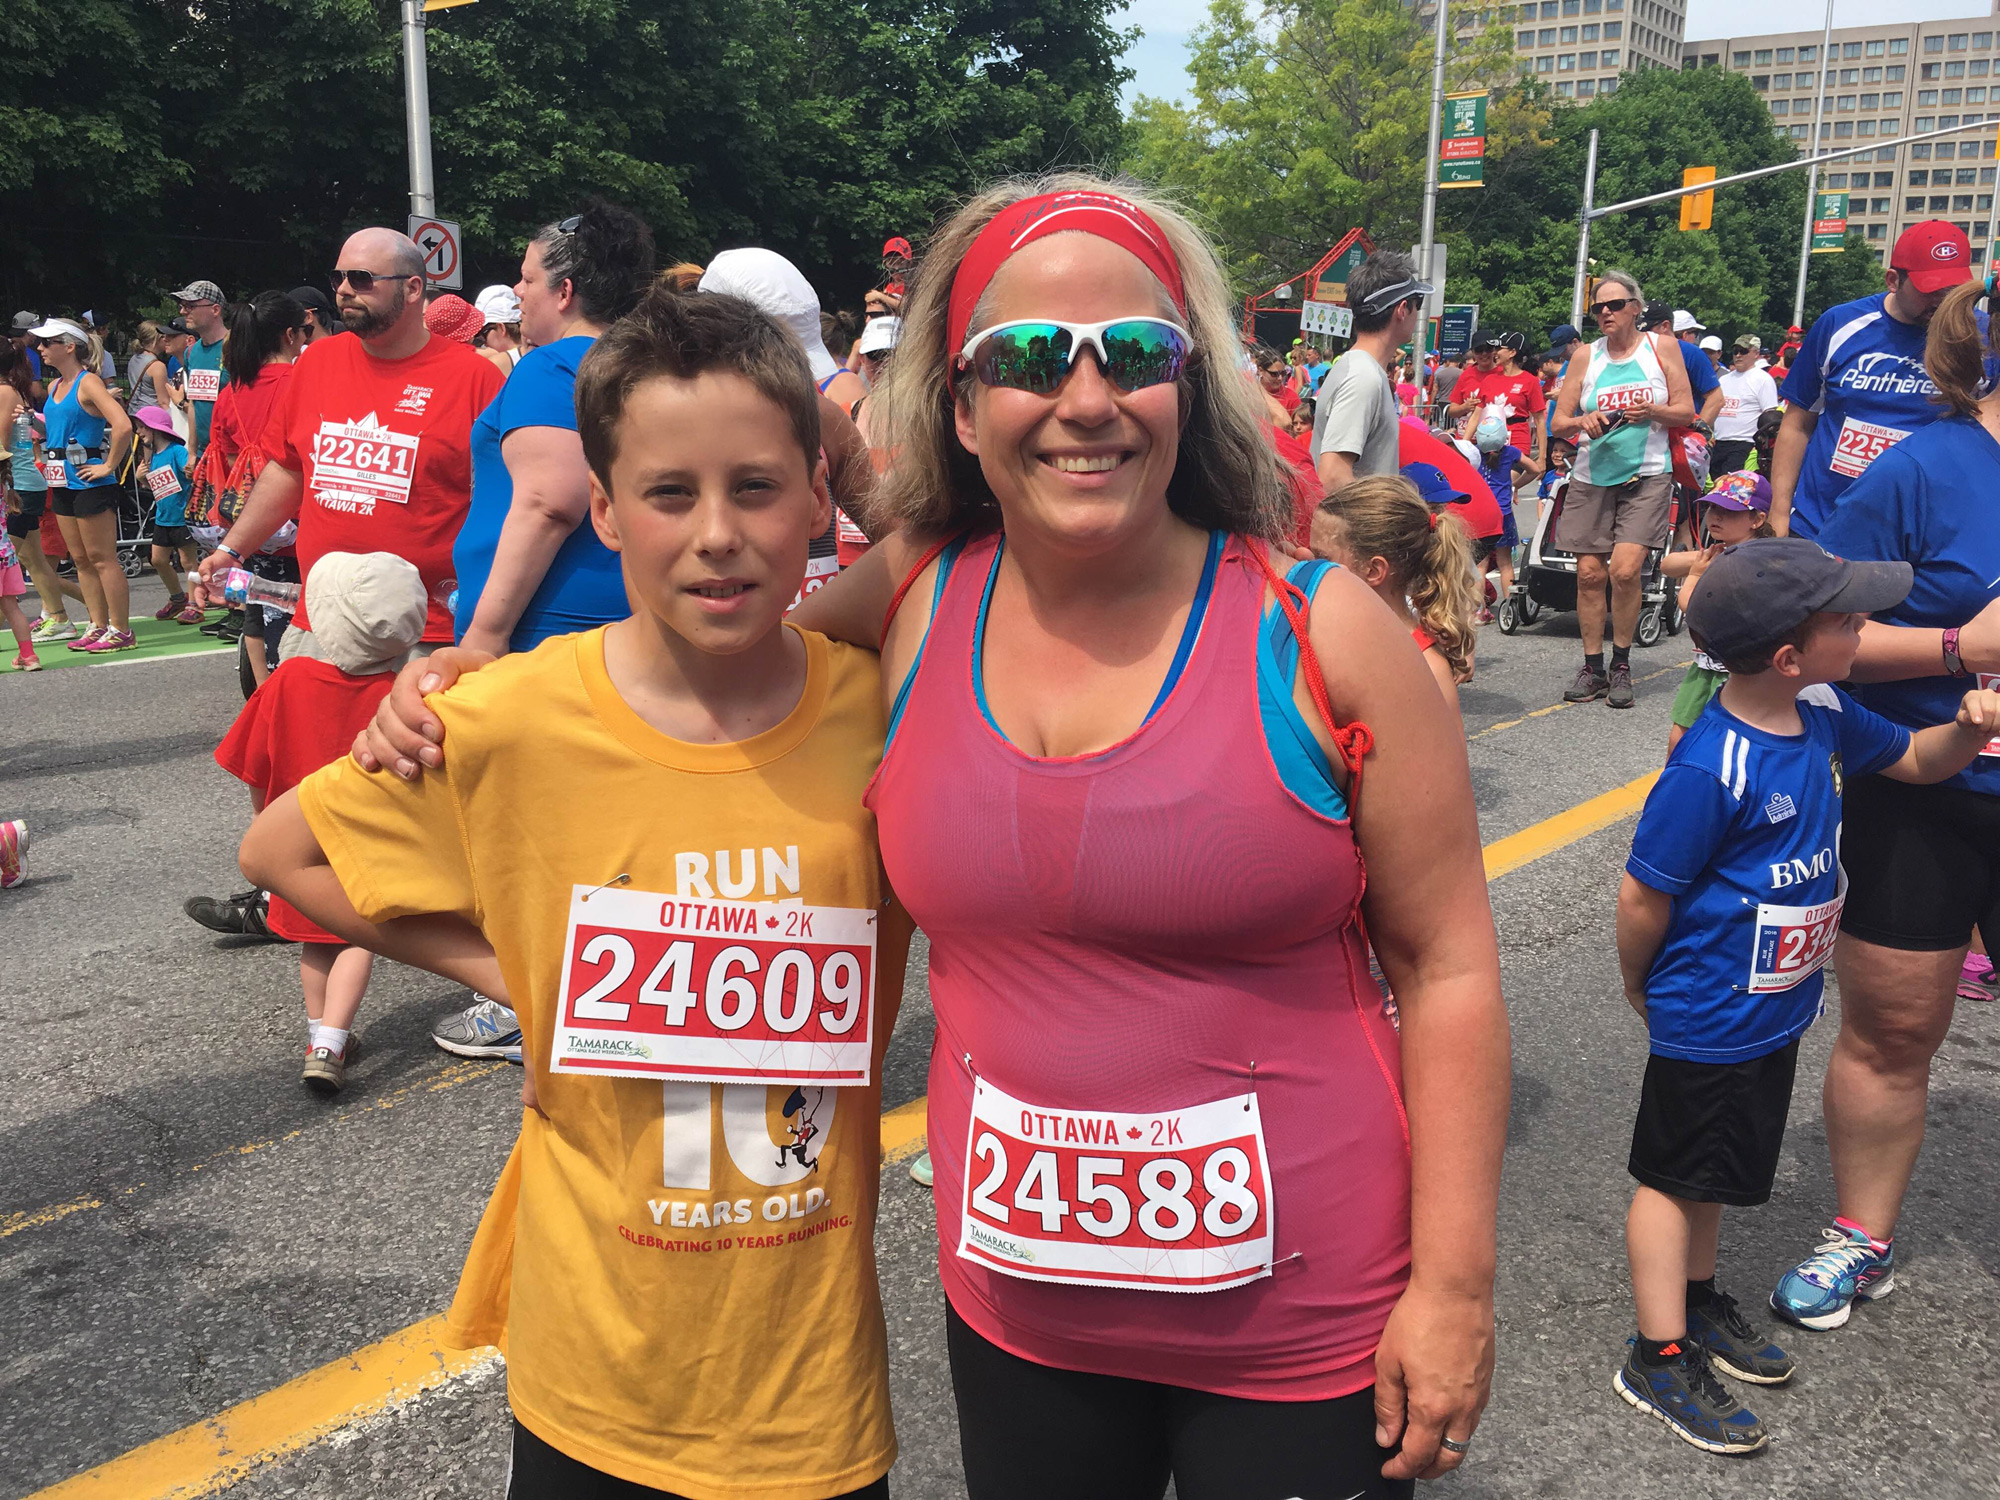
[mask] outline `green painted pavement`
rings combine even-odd
[[[170,620],[165,621],[144,618],[133,620],[133,630],[138,643],[132,650],[100,655],[68,650],[68,641],[37,645],[36,650],[44,670],[122,663],[188,655],[209,654],[234,654],[236,649],[200,632],[199,627]],[[0,674],[15,672],[9,664],[13,654],[0,655]],[[0,631],[0,642],[12,643],[12,636]]]

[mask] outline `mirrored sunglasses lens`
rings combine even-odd
[[[1187,342],[1175,328],[1159,320],[1135,320],[1111,325],[1103,332],[1107,378],[1120,389],[1129,392],[1177,380],[1183,372],[1188,352]]]
[[[1049,395],[1059,386],[1070,368],[1072,342],[1069,333],[1057,324],[1017,324],[992,334],[979,345],[974,368],[983,384]]]

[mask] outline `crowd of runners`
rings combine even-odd
[[[299,944],[307,1086],[340,1093],[377,954],[451,978],[474,996],[434,1032],[439,1047],[522,1064],[522,1129],[470,1250],[448,1325],[459,1344],[506,1342],[514,1495],[884,1496],[895,1452],[874,1252],[881,1072],[914,928],[927,934],[934,1015],[927,1154],[967,1489],[976,1497],[1381,1497],[1453,1469],[1472,1446],[1493,1371],[1494,1231],[1510,1077],[1508,1028],[1458,703],[1493,617],[1539,568],[1567,566],[1584,653],[1566,699],[1633,705],[1630,655],[1648,588],[1668,590],[1698,646],[1615,905],[1623,985],[1652,1040],[1633,1131],[1628,1232],[1636,1326],[1613,1386],[1697,1448],[1735,1455],[1768,1441],[1730,1382],[1783,1383],[1796,1359],[1717,1282],[1719,1211],[1771,1197],[1802,1036],[1835,967],[1840,1027],[1824,1086],[1832,1225],[1795,1267],[1731,1268],[1787,1326],[1828,1331],[1894,1288],[1895,1228],[1923,1135],[1928,1070],[1957,1002],[2000,993],[1981,935],[2000,922],[2000,534],[1979,513],[2000,475],[1999,367],[1964,234],[1932,221],[1897,242],[1880,293],[1824,312],[1795,346],[1719,338],[1615,269],[1593,283],[1592,337],[1482,333],[1463,367],[1403,356],[1431,291],[1402,252],[1376,250],[1346,283],[1352,341],[1268,348],[1241,330],[1214,247],[1169,203],[1134,184],[1067,175],[992,186],[912,245],[895,238],[860,315],[831,312],[795,265],[761,247],[665,266],[642,219],[597,200],[531,236],[514,286],[432,298],[417,245],[386,227],[348,237],[324,292],[179,287],[118,380],[95,319],[21,314],[0,353],[0,418],[11,444],[0,599],[29,671],[39,645],[110,654],[133,644],[115,515],[138,469],[169,620],[243,640],[249,699],[215,756],[251,793],[242,894],[188,901],[203,926]],[[26,880],[28,824],[0,821],[0,884]]]

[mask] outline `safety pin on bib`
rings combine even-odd
[[[585,903],[594,895],[609,887],[628,884],[631,879],[629,873],[620,873],[609,880],[585,893],[580,899]]]

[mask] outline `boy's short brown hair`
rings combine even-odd
[[[712,371],[743,377],[785,413],[811,471],[817,462],[821,446],[819,397],[803,350],[794,338],[748,301],[727,294],[678,292],[657,285],[598,339],[579,366],[575,395],[579,434],[588,466],[609,492],[617,429],[631,395],[640,383],[655,378],[690,380]]]

